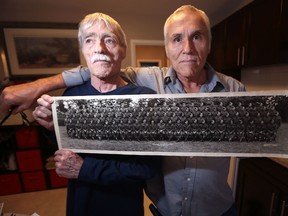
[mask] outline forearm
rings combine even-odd
[[[95,158],[89,156],[85,158],[78,177],[80,181],[84,181],[92,183],[103,184],[113,184],[121,182],[142,182],[152,178],[160,169],[160,157],[150,157],[140,156],[132,157],[129,159],[124,159],[110,158],[112,159],[107,158],[103,159]]]
[[[60,89],[66,87],[63,79],[61,74],[60,74],[46,78],[39,79],[35,81],[23,84],[15,85],[6,87],[1,94],[0,99],[0,111],[3,113],[7,113],[9,109],[14,108],[13,113],[15,114],[27,109],[31,107],[36,100],[43,94],[56,89]]]
[[[57,75],[45,78],[39,79],[31,83],[31,84],[35,85],[35,88],[37,85],[37,89],[35,95],[35,96],[37,95],[38,96],[34,98],[37,100],[42,94],[48,93],[47,92],[59,89],[66,88],[66,85],[62,76],[62,74],[57,74]]]

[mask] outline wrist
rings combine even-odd
[[[45,94],[50,91],[56,90],[57,89],[66,88],[66,86],[64,82],[63,78],[61,74],[57,74],[57,75],[49,77],[36,80],[35,83],[37,86],[37,90],[39,94],[40,95]]]

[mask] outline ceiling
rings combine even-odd
[[[53,19],[53,15],[59,13],[63,13],[67,16],[67,20],[75,14],[75,11],[85,11],[85,13],[100,12],[106,13],[116,18],[124,14],[130,17],[139,16],[154,17],[158,17],[162,19],[172,13],[175,9],[184,4],[191,4],[205,11],[209,17],[212,25],[219,22],[240,8],[252,1],[253,0],[121,0],[75,0],[27,0],[23,1],[15,0],[1,0],[0,15],[0,21],[9,21],[15,17],[14,19],[19,19],[23,20],[26,16],[28,19],[27,12],[24,18],[21,14],[28,10],[31,17],[40,17],[49,12],[51,20]],[[77,16],[76,23],[79,19]]]
[[[187,4],[191,4],[200,9],[205,11],[209,17],[212,23],[217,23],[222,20],[226,17],[245,5],[251,2],[253,0],[127,0],[123,1],[111,0],[105,0],[103,1],[95,2],[95,5],[97,5],[97,9],[101,11],[107,11],[107,13],[114,14],[122,13],[130,14],[146,15],[157,17],[157,15],[160,17],[166,17],[170,14],[177,8],[182,5]],[[72,0],[75,4],[79,4],[83,3],[83,0]],[[109,5],[109,7],[106,6]]]

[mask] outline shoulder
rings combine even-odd
[[[163,75],[163,71],[167,72],[165,71],[167,70],[163,70],[163,68],[159,68],[159,67],[154,66],[152,67],[128,67],[122,70],[123,75],[129,79],[131,80],[131,78],[134,79],[140,79],[138,78],[145,79],[150,79],[154,77],[158,77]]]
[[[216,72],[216,75],[221,83],[222,84],[223,84],[226,90],[229,91],[244,91],[246,90],[244,84],[234,78],[230,76],[225,75],[219,72]]]
[[[133,83],[134,83],[138,86],[145,86],[150,88],[157,92],[163,92],[163,81],[167,70],[157,67],[128,67],[122,71],[125,78],[124,79],[128,80]]]

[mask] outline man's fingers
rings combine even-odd
[[[54,100],[50,95],[45,94],[40,97],[45,100],[47,103],[51,104],[55,101]]]
[[[52,112],[48,109],[44,107],[39,106],[35,108],[35,109],[32,113],[33,116],[35,120],[41,119],[42,118],[47,120],[48,119],[52,119]]]

